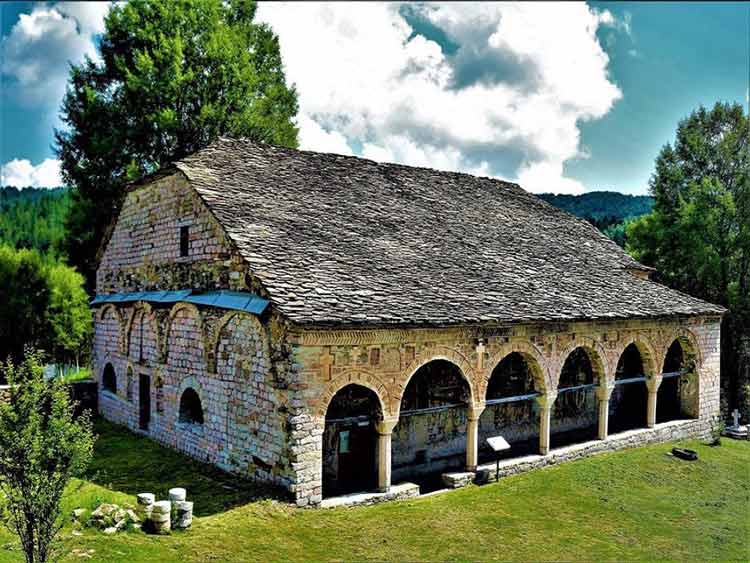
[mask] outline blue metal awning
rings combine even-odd
[[[174,291],[123,292],[108,294],[97,294],[89,305],[99,305],[107,303],[129,303],[139,301],[158,303],[174,303],[182,301],[199,305],[210,306],[225,309],[242,311],[258,315],[262,314],[268,305],[269,301],[251,293],[235,291],[221,290],[194,294],[192,290],[178,290]]]
[[[198,294],[192,294],[183,300],[190,303],[226,309],[243,311],[259,315],[263,312],[269,303],[269,301],[251,293],[223,290]]]

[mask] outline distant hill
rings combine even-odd
[[[608,191],[597,191],[576,195],[538,194],[540,198],[553,205],[589,221],[621,246],[625,246],[625,227],[627,222],[632,219],[651,212],[653,205],[653,198],[649,196],[636,196]]]
[[[604,191],[596,191],[577,195],[539,194],[539,197],[551,204],[583,218],[601,220],[607,218],[615,218],[621,221],[627,218],[640,216],[651,212],[654,199],[650,196],[636,196],[623,194],[618,192]]]

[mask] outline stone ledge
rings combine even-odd
[[[679,420],[659,424],[653,429],[646,428],[626,431],[608,436],[606,440],[594,440],[554,449],[547,455],[531,455],[500,461],[498,470],[495,462],[482,464],[477,468],[476,483],[488,483],[496,480],[496,476],[505,477],[533,470],[606,452],[691,437],[699,437],[705,434],[707,422],[697,420]]]
[[[324,499],[320,504],[320,508],[329,508],[359,506],[376,504],[381,502],[411,498],[419,496],[420,492],[419,486],[413,483],[406,482],[392,486],[388,492],[383,493],[373,492],[357,493]]]

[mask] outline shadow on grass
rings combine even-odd
[[[284,493],[281,489],[257,483],[236,475],[229,474],[209,464],[200,462],[165,447],[146,437],[135,434],[125,428],[99,418],[95,422],[95,432],[98,437],[95,444],[93,460],[87,472],[86,479],[102,487],[132,495],[145,492],[155,493],[157,499],[168,499],[168,489],[175,487],[186,487],[188,500],[195,502],[195,516],[206,516],[226,511],[252,501],[270,497],[284,499]]]

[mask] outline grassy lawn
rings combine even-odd
[[[190,500],[196,501],[193,529],[167,537],[149,536],[137,531],[108,536],[89,528],[74,536],[72,525],[63,529],[65,560],[177,562],[200,561],[341,560],[399,561],[488,560],[549,561],[640,560],[750,560],[750,443],[724,439],[722,446],[713,448],[691,440],[684,444],[699,451],[700,460],[690,463],[665,455],[672,447],[666,444],[607,454],[509,478],[498,483],[425,498],[370,507],[329,510],[298,510],[278,501],[260,499],[269,494],[109,424],[99,422],[95,461],[88,479],[75,482],[66,498],[66,511],[79,507],[95,508],[102,501],[135,503],[135,493],[150,491],[163,498],[171,486],[186,486]],[[7,530],[0,530],[0,562],[23,560]]]

